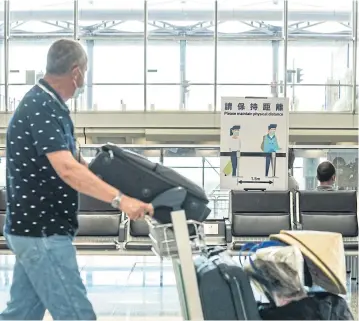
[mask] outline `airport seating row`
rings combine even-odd
[[[230,195],[230,211],[228,220],[231,226],[231,235],[227,237],[231,250],[240,251],[243,244],[250,242],[258,242],[266,240],[270,234],[275,234],[282,230],[306,230],[325,231],[341,233],[343,237],[346,257],[347,272],[350,272],[353,278],[358,280],[358,219],[357,196],[356,191],[299,191],[295,193],[287,192],[252,192],[232,191]]]
[[[79,229],[74,242],[78,250],[88,250],[93,251],[100,250],[117,250],[119,245],[120,226],[122,215],[119,211],[111,207],[110,205],[92,198],[85,195],[80,195],[80,209],[78,217],[79,223]],[[6,197],[6,190],[0,190],[0,250],[8,249],[3,234],[3,228],[5,221]]]
[[[281,230],[311,230],[337,232],[342,234],[345,242],[346,250],[358,250],[358,246],[357,242],[358,232],[357,195],[354,191],[317,192],[319,191],[300,191],[294,194],[289,192],[250,192],[232,191],[230,195],[230,217],[233,249],[240,249],[242,244],[257,238],[265,238],[269,235],[278,233]]]
[[[357,276],[357,263],[358,247],[358,224],[357,195],[355,191],[337,191],[333,192],[301,191],[294,194],[286,191],[231,191],[229,199],[229,218],[207,220],[204,224],[204,229],[207,244],[227,246],[229,250],[240,252],[242,245],[248,242],[258,242],[267,239],[269,235],[277,233],[281,230],[312,230],[337,232],[343,235],[348,264],[352,266],[349,269]],[[79,228],[75,243],[78,250],[101,251],[122,250],[126,252],[151,252],[151,242],[148,236],[148,227],[146,221],[130,221],[126,219],[126,215],[118,212],[109,205],[86,196],[80,195]],[[5,219],[6,196],[5,191],[0,191],[0,226],[3,226]],[[3,237],[0,241],[0,249],[6,249],[6,243]]]

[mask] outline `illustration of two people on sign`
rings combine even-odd
[[[265,157],[265,177],[269,177],[269,169],[271,166],[272,172],[272,177],[276,177],[276,152],[280,150],[276,135],[277,124],[270,124],[268,127],[268,132],[263,137],[261,145],[261,149],[264,153],[268,153]],[[226,165],[223,171],[226,177],[232,174],[232,177],[239,177],[239,165],[241,146],[241,142],[240,133],[241,125],[236,125],[231,127],[229,132],[230,138],[229,143],[230,161]]]
[[[262,144],[261,145],[261,150],[265,153],[269,153],[264,157],[266,158],[265,165],[265,177],[268,177],[269,173],[269,167],[271,167],[272,171],[272,177],[276,177],[276,152],[280,150],[281,148],[279,147],[276,135],[277,124],[270,124],[268,127],[268,131],[266,135],[263,136]]]
[[[240,130],[241,126],[240,125],[236,125],[232,127],[231,126],[229,133],[230,137],[229,142],[230,162],[228,162],[223,171],[225,175],[226,176],[230,176],[228,175],[232,174],[232,177],[239,177],[239,162],[241,146]]]

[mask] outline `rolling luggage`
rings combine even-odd
[[[117,188],[123,193],[127,195],[149,203],[158,195],[174,187],[182,187],[187,190],[187,195],[181,209],[186,211],[186,218],[189,220],[204,221],[210,213],[210,209],[206,206],[209,201],[203,189],[178,173],[172,169],[150,161],[140,155],[111,144],[107,144],[101,148],[95,158],[89,165],[90,170],[106,182]],[[161,207],[155,210],[154,218],[162,224],[171,223],[170,211],[174,209]]]
[[[194,262],[197,276],[198,285],[204,320],[259,320],[261,319],[249,279],[245,272],[242,269],[222,248],[215,248],[196,258]]]

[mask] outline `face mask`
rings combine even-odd
[[[76,88],[73,95],[73,99],[77,99],[80,95],[84,93],[85,85],[84,81],[83,83],[84,84],[80,87],[79,88],[76,82],[77,81],[74,81],[75,88]],[[80,72],[81,76],[84,78],[81,71]]]
[[[239,136],[239,132],[235,132],[234,131],[233,136],[238,137]]]
[[[83,87],[76,87],[75,91],[73,95],[73,99],[77,99],[82,93],[83,95],[85,85],[81,86]]]

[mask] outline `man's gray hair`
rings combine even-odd
[[[47,56],[47,60],[46,73],[48,74],[60,76],[71,72],[72,68],[77,65],[77,66],[84,67],[87,63],[87,56],[85,51],[80,43],[74,40],[66,39],[62,39],[54,42],[51,46],[48,52]]]

